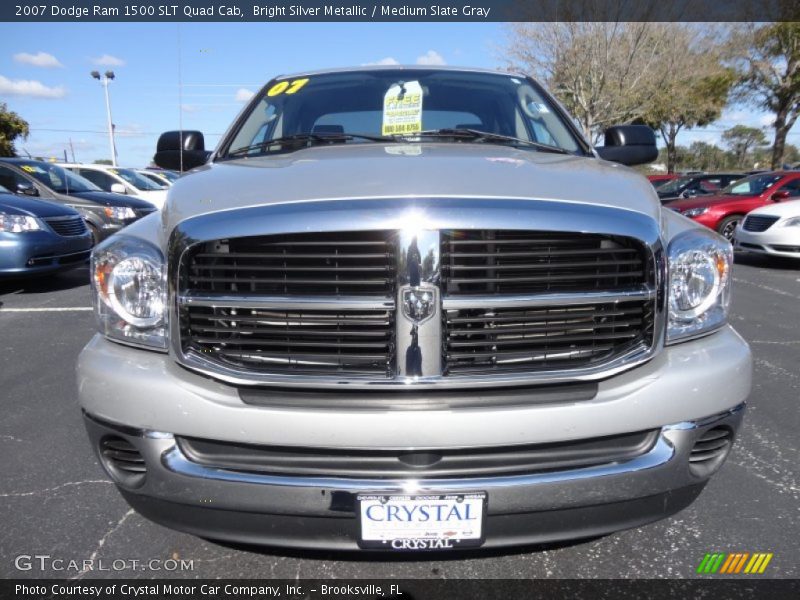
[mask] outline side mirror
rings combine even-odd
[[[774,192],[770,197],[772,201],[779,202],[790,198],[790,192],[786,190],[782,190]]]
[[[19,182],[16,187],[17,193],[29,196],[38,196],[40,195],[38,190],[33,184],[24,182]]]
[[[199,131],[170,131],[162,134],[159,138],[156,152],[153,159],[156,165],[168,170],[187,171],[205,164],[211,153],[205,150],[203,134]]]
[[[121,194],[127,194],[127,189],[123,184],[119,183],[112,183],[110,190],[112,193]]]
[[[604,146],[594,148],[602,159],[630,166],[648,163],[656,159],[658,155],[655,134],[651,128],[643,125],[619,125],[608,128],[605,132]]]

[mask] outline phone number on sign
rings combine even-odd
[[[241,9],[237,6],[223,5],[194,6],[186,5],[125,5],[118,7],[112,7],[95,5],[90,7],[35,4],[33,5],[15,5],[15,16],[20,17],[52,17],[77,19],[93,17],[113,17],[130,18],[153,17],[174,17],[180,15],[190,18],[201,17],[244,17]]]

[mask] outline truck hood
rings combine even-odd
[[[481,143],[405,143],[371,144],[314,147],[289,153],[225,161],[208,164],[177,180],[170,190],[163,217],[168,231],[181,221],[202,214],[223,210],[283,203],[349,199],[458,197],[473,198],[532,199],[596,204],[638,212],[659,220],[660,203],[652,186],[645,177],[623,166],[593,158],[556,154]]]

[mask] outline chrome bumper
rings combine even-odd
[[[492,521],[508,523],[517,518],[538,523],[548,514],[564,526],[525,533],[523,528],[514,535],[487,536],[487,545],[540,542],[606,533],[656,520],[682,509],[695,498],[708,478],[700,478],[689,472],[689,453],[697,440],[706,430],[723,425],[736,432],[744,415],[744,403],[731,410],[699,420],[664,426],[653,449],[629,461],[573,470],[487,478],[428,480],[384,480],[286,477],[234,471],[197,465],[181,453],[171,434],[118,428],[86,416],[86,425],[95,450],[104,436],[112,434],[124,437],[142,453],[149,468],[144,484],[134,490],[119,486],[130,503],[151,519],[195,534],[245,542],[281,545],[355,549],[355,497],[358,492],[414,493],[462,491],[484,491],[488,493],[487,526],[492,532]],[[303,519],[294,525],[295,534],[280,533],[281,527],[270,523]],[[331,529],[338,535],[326,534],[320,539],[312,534]],[[262,531],[252,531],[252,527],[267,528]],[[228,514],[220,520],[220,510]]]

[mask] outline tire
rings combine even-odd
[[[717,226],[717,232],[730,241],[733,239],[736,228],[743,219],[743,215],[730,215],[724,218]]]

